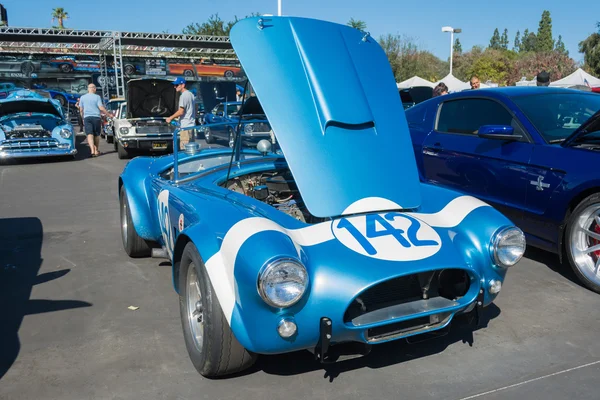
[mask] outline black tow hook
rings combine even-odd
[[[319,340],[315,348],[315,359],[323,363],[329,362],[329,348],[332,336],[332,320],[326,317],[322,317],[320,320],[320,334]]]

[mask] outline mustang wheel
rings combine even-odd
[[[55,99],[59,102],[62,107],[63,107],[67,106],[67,102],[66,98],[62,95],[56,95]]]
[[[600,192],[585,198],[575,209],[569,219],[566,231],[566,248],[570,264],[575,273],[585,286],[594,291],[600,294]]]
[[[124,249],[129,256],[134,258],[141,257],[148,257],[151,253],[151,248],[145,240],[139,236],[135,230],[131,217],[127,194],[124,186],[122,186],[120,192],[120,216],[121,232]]]
[[[68,64],[61,64],[59,67],[59,68],[62,72],[67,73],[71,72],[73,69],[72,65]]]
[[[116,144],[118,156],[119,159],[127,159],[130,157],[129,152],[129,151],[122,146],[118,141]]]
[[[224,77],[230,78],[234,77],[234,72],[230,70],[227,70],[226,72],[225,70]]]
[[[215,142],[214,136],[213,136],[210,128],[206,127],[205,129],[204,127],[204,132],[205,140],[207,144],[211,144]]]
[[[194,75],[193,71],[189,70],[185,70],[184,72],[184,76],[189,77],[193,77]]]
[[[244,348],[237,340],[233,334],[222,310],[200,256],[194,244],[190,242],[185,246],[180,263],[179,278],[179,300],[182,325],[185,343],[191,360],[194,366],[200,374],[206,377],[213,377],[226,375],[238,372],[248,368],[255,362],[257,356]]]

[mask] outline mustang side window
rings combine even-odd
[[[471,134],[476,135],[480,127],[484,125],[505,125],[512,126],[515,130],[515,134],[523,134],[520,126],[512,116],[502,105],[495,101],[487,99],[462,99],[443,102],[438,119],[436,130],[440,132],[448,133]]]

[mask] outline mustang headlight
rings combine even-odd
[[[67,139],[71,137],[72,136],[72,132],[69,130],[65,128],[62,128],[60,132],[60,136],[65,139]]]
[[[521,259],[524,254],[526,246],[526,241],[523,233],[518,227],[509,227],[498,232],[493,239],[492,244],[492,254],[494,262],[499,266],[504,267],[509,267],[514,265]]]
[[[259,293],[265,302],[271,306],[279,308],[288,307],[298,302],[306,291],[308,284],[308,275],[305,267],[299,261],[289,258],[284,258],[271,262],[260,272],[258,282],[258,289]]]
[[[129,133],[129,128],[127,127],[122,127],[119,129],[120,133],[125,135]]]

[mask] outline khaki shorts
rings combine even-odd
[[[185,148],[185,144],[189,143],[191,140],[193,143],[195,136],[195,130],[184,130],[186,131],[181,131],[179,134],[179,139],[180,147],[179,145],[180,150],[184,150]]]

